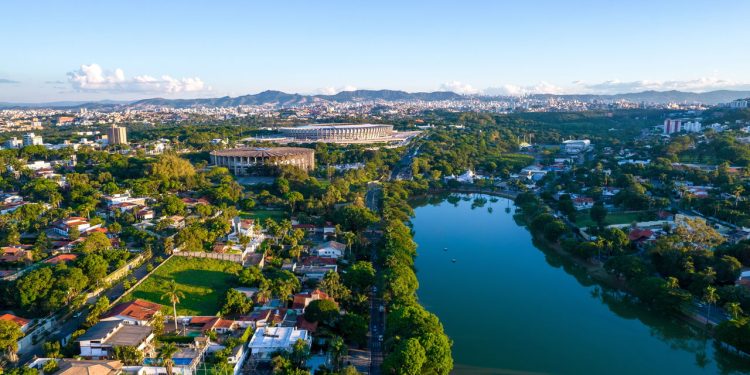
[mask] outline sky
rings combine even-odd
[[[354,89],[396,89],[410,92],[448,90],[466,94],[578,93],[615,93],[673,89],[699,92],[720,89],[750,90],[750,28],[747,23],[750,1],[673,1],[669,0],[591,1],[440,1],[210,1],[48,1],[4,0],[0,30],[0,102],[27,102],[94,100],[126,100],[154,97],[181,98],[235,96],[273,90],[304,94],[329,93]]]

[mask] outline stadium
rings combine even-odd
[[[300,141],[318,141],[322,140],[331,141],[352,141],[377,140],[392,137],[394,133],[393,129],[393,125],[381,124],[315,124],[296,127],[283,127],[278,130],[285,136]]]
[[[295,166],[307,171],[313,170],[315,167],[314,149],[294,147],[255,147],[253,148],[244,148],[217,150],[210,153],[211,162],[213,165],[225,167],[229,169],[236,175],[249,175],[258,170],[268,167],[287,165]]]

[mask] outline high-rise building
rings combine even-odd
[[[663,125],[664,130],[663,134],[667,135],[679,132],[682,130],[682,120],[678,119],[666,119],[664,122],[664,127]]]
[[[117,126],[113,124],[107,131],[107,137],[109,145],[127,144],[127,131],[125,127]]]
[[[43,141],[42,136],[39,136],[32,132],[33,133],[27,133],[23,135],[23,146],[42,145],[43,145]]]
[[[13,137],[5,141],[5,147],[9,149],[16,149],[21,148],[23,144],[21,139],[20,140],[15,137]]]

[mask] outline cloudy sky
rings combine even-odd
[[[249,94],[269,89],[303,93],[330,93],[354,89],[399,89],[409,91],[449,90],[470,94],[581,93],[612,93],[661,90],[707,91],[717,89],[750,89],[750,28],[747,23],[750,2],[724,0],[693,2],[664,0],[602,1],[371,1],[276,1],[259,4],[236,1],[80,1],[34,1],[10,0],[4,3],[0,34],[3,38],[0,66],[0,102],[33,102],[59,100],[120,100],[153,97],[183,98]]]

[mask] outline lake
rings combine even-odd
[[[702,331],[679,320],[670,320],[653,314],[626,295],[600,286],[571,261],[534,243],[528,230],[514,221],[515,206],[507,199],[495,198],[482,206],[474,203],[474,196],[462,195],[416,203],[413,224],[418,250],[416,265],[420,286],[418,293],[421,304],[439,317],[454,344],[455,374],[707,374],[730,373],[748,364],[716,348],[712,340],[704,338]]]

